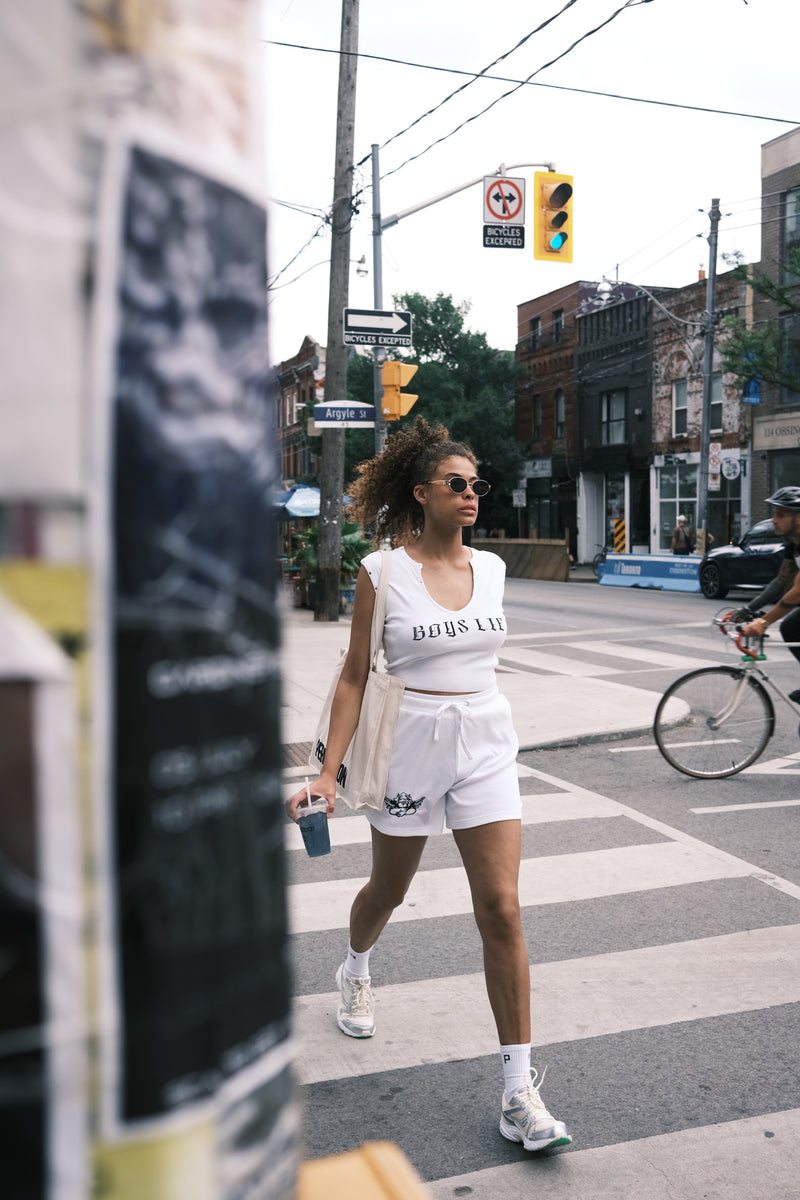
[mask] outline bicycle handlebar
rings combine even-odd
[[[757,661],[761,655],[764,641],[769,636],[766,634],[757,635],[755,639],[758,644],[758,650],[754,651],[747,645],[743,643],[742,625],[734,625],[735,632],[731,632],[730,625],[730,614],[722,618],[715,618],[715,622],[725,637],[729,637],[734,641],[737,647],[742,654]]]

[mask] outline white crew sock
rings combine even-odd
[[[363,952],[356,952],[349,945],[345,963],[345,973],[351,977],[369,977],[369,959],[372,947]]]
[[[522,1087],[530,1085],[531,1081],[531,1045],[529,1044],[501,1045],[501,1058],[504,1074],[504,1088],[506,1100],[509,1100],[513,1092]]]

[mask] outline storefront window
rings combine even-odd
[[[773,451],[770,456],[770,494],[782,487],[800,485],[800,449],[792,450]],[[761,519],[754,514],[754,520]]]
[[[676,464],[661,468],[659,483],[660,506],[659,517],[660,526],[659,537],[659,550],[669,551],[671,536],[679,514],[685,515],[692,529],[696,527],[698,472],[698,464]]]
[[[709,493],[706,514],[707,527],[714,539],[714,545],[726,544],[738,539],[741,534],[741,477],[738,473],[735,478],[728,478],[723,471],[719,491]]]

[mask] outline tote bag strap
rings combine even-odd
[[[388,586],[391,572],[391,551],[381,550],[381,567],[373,612],[370,641],[371,669],[376,669],[378,655],[382,644]]]

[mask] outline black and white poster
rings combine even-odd
[[[283,1111],[289,1088],[286,1058],[289,1012],[279,732],[280,681],[272,493],[275,475],[266,329],[265,210],[246,193],[153,150],[132,144],[119,169],[119,232],[113,273],[116,309],[108,434],[109,461],[108,678],[109,883],[113,922],[109,986],[116,996],[114,1052],[107,1060],[115,1126],[162,1119],[219,1097],[235,1077],[253,1079],[252,1091],[282,1120],[256,1122],[262,1149],[274,1162],[294,1135]]]

